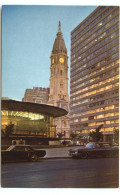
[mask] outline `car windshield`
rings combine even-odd
[[[9,151],[13,149],[14,147],[15,146],[11,146],[9,147],[5,150]]]
[[[88,143],[86,146],[86,148],[93,148],[94,144],[92,143]]]
[[[34,149],[30,146],[19,146],[21,145],[17,146],[15,145],[13,146],[14,145],[10,146],[7,150],[8,151],[30,151]]]

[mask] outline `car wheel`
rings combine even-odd
[[[80,156],[82,159],[86,159],[88,156],[87,152],[82,152]]]
[[[38,158],[36,154],[32,154],[30,158],[30,161],[35,162],[39,159]]]
[[[4,162],[2,156],[1,159],[1,164],[5,163]]]
[[[112,155],[112,157],[116,157],[115,158],[119,157],[119,152],[118,151],[114,151]]]
[[[72,156],[73,159],[78,159],[78,156]]]

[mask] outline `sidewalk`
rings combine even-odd
[[[45,157],[43,157],[44,159],[53,158],[70,158],[69,154],[68,156],[69,149],[74,148],[79,148],[84,146],[73,146],[71,147],[57,148],[49,148],[45,149],[46,153]]]

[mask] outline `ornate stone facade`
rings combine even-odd
[[[50,80],[50,89],[49,100],[49,104],[65,109],[69,112],[69,105],[68,86],[68,60],[67,51],[62,34],[61,29],[61,24],[59,21],[59,26],[58,31],[53,47],[51,57],[50,55],[51,60],[50,71],[51,71]],[[56,134],[60,132],[61,133],[65,136],[63,137],[69,137],[70,128],[69,119],[69,113],[67,116],[58,118],[54,120],[54,124],[56,128]]]
[[[40,104],[43,103],[41,104],[46,104],[48,102],[49,94],[49,88],[35,87],[32,88],[34,89],[26,89],[24,96],[24,98],[22,98],[22,101],[25,102],[32,102]]]

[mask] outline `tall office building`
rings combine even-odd
[[[109,141],[114,139],[114,130],[118,130],[119,126],[119,7],[115,6],[99,6],[83,21],[71,32],[71,68],[70,101],[70,112],[71,120],[70,127],[72,132],[80,135],[88,137],[89,133],[95,130],[99,125],[103,124],[101,131],[103,134],[103,141]]]

